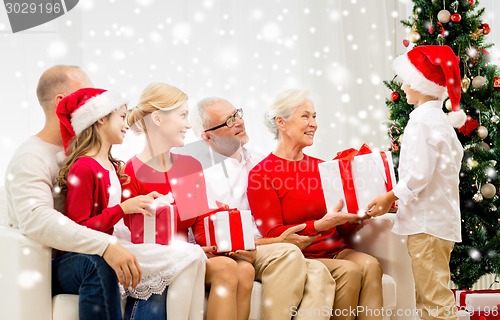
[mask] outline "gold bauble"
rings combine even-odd
[[[473,78],[472,82],[472,86],[477,89],[478,88],[479,88],[486,84],[486,79],[484,77],[480,76],[477,76]]]
[[[494,197],[497,191],[495,186],[494,185],[490,183],[486,183],[481,187],[480,191],[484,198],[490,199]]]
[[[490,150],[490,146],[486,143],[485,142],[481,142],[477,144],[479,145],[478,146],[485,151],[489,151]]]
[[[470,84],[470,79],[465,76],[461,81],[461,86],[462,90],[464,93],[467,92],[468,89]]]
[[[438,17],[437,15],[439,21],[442,23],[448,23],[450,21],[451,17],[451,13],[447,10],[441,10],[440,12],[439,10]]]
[[[478,161],[474,160],[473,158],[469,158],[466,163],[467,163],[467,167],[470,169],[473,169],[474,168],[479,164]]]
[[[453,110],[452,109],[452,104],[450,100],[451,99],[447,99],[445,102],[445,108],[449,111]]]
[[[411,30],[408,35],[408,40],[413,43],[414,43],[418,42],[421,38],[421,36],[418,31],[414,30]]]
[[[488,130],[487,128],[483,126],[479,126],[477,129],[477,134],[480,139],[485,139],[488,135]]]

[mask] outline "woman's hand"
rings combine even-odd
[[[321,232],[346,223],[347,222],[355,223],[360,221],[361,219],[357,214],[340,212],[340,211],[343,206],[343,200],[341,199],[331,212],[327,212],[322,218],[314,222],[314,226],[317,232]]]
[[[142,195],[131,198],[121,203],[120,205],[125,214],[140,213],[147,216],[152,216],[151,207],[155,198],[161,197],[161,194],[155,191],[154,191],[146,195]]]

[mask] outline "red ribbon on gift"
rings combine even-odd
[[[216,213],[224,211],[228,211],[229,223],[231,239],[231,245],[232,251],[241,250],[245,249],[244,233],[242,221],[239,210],[235,209],[229,209],[227,205],[220,205],[218,202],[219,208],[212,211],[207,214],[209,219],[208,224],[208,230],[209,234],[207,238],[207,245],[212,246],[217,245],[217,242],[215,229],[215,225]]]
[[[369,154],[373,152],[367,144],[363,144],[359,150],[352,148],[338,152],[336,157],[332,160],[338,160],[344,195],[346,201],[347,211],[351,213],[357,213],[359,210],[352,172],[351,163],[355,156],[360,155]],[[393,189],[389,166],[386,154],[384,152],[380,152],[384,167],[386,178],[386,190],[389,191]]]
[[[244,238],[243,233],[243,226],[240,213],[236,209],[236,212],[229,212],[230,229],[231,237],[231,243],[232,251],[240,250],[245,248]]]

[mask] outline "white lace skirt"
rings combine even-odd
[[[133,253],[136,257],[142,270],[142,277],[140,282],[136,288],[119,286],[123,297],[128,296],[139,299],[146,300],[153,294],[162,294],[166,287],[171,284],[177,275],[189,265],[196,261],[206,261],[206,255],[200,246],[177,240],[168,245],[152,244],[134,244],[129,241],[130,235],[128,228],[123,224],[115,226],[115,235],[118,239],[119,243]]]

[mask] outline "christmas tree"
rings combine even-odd
[[[460,288],[470,288],[482,275],[492,273],[500,276],[500,214],[497,209],[500,205],[500,192],[496,194],[500,184],[497,172],[500,155],[500,137],[498,129],[500,110],[500,71],[491,61],[487,49],[493,45],[485,42],[490,31],[489,25],[481,20],[484,10],[476,0],[414,0],[413,16],[401,23],[409,29],[408,38],[403,40],[403,45],[449,45],[460,59],[462,96],[461,107],[467,115],[466,124],[457,130],[457,134],[464,148],[464,155],[460,177],[460,193],[462,224],[462,242],[455,245],[450,264],[453,282]],[[391,139],[391,147],[397,167],[401,138],[413,107],[407,103],[400,84],[395,80],[383,82],[392,92],[386,103],[389,108],[389,135]],[[443,104],[443,109],[446,113],[451,110],[451,103],[447,99]]]

